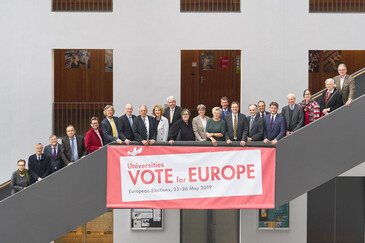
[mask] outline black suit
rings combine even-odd
[[[164,116],[168,119],[169,125],[170,128],[172,124],[173,124],[180,119],[181,119],[181,112],[183,109],[182,107],[176,106],[175,107],[173,117],[172,123],[170,123],[170,107],[166,108],[164,112]]]
[[[57,151],[56,158],[54,158],[53,153],[53,149],[51,144],[50,144],[46,146],[45,145],[43,153],[48,157],[49,157],[51,162],[52,172],[54,172],[60,169],[64,166],[64,163],[61,156],[61,148],[62,148],[61,144],[57,144]]]
[[[37,156],[36,154],[31,155],[28,160],[28,163],[29,173],[31,177],[30,180],[31,184],[35,183],[38,179],[39,177],[43,179],[44,178],[50,174],[52,170],[51,165],[50,159],[44,154],[42,152],[41,157],[40,161],[39,159],[38,161]]]
[[[256,115],[253,121],[252,126],[251,128],[250,126],[251,116],[247,116],[248,130],[248,137],[252,138],[252,141],[263,141],[264,133],[264,120],[258,115]]]
[[[156,140],[157,134],[155,119],[151,116],[146,116],[148,117],[149,127],[149,138],[147,139],[147,132],[146,127],[143,120],[141,116],[137,116],[134,120],[133,127],[133,131],[135,140],[141,142],[142,140]]]
[[[259,112],[256,114],[259,115],[263,120],[263,116],[270,115],[270,112],[265,111],[264,113],[266,114],[264,115]]]
[[[335,87],[332,94],[328,99],[327,104],[325,102],[327,89],[322,92],[322,95],[321,100],[319,104],[321,113],[322,113],[323,109],[330,108],[330,112],[334,111],[335,110],[343,105],[343,101],[341,92],[338,92]]]
[[[114,141],[115,141],[120,137],[113,137],[113,132],[112,127],[107,117],[101,123],[101,127],[103,138],[103,144],[106,145],[111,142]],[[116,131],[119,133],[119,121],[118,117],[114,116],[113,117],[113,122],[115,126]]]
[[[63,160],[65,166],[69,164],[71,162],[71,158],[72,154],[71,149],[70,140],[68,136],[66,136],[62,138],[61,156]],[[76,138],[77,148],[79,158],[88,154],[88,151],[86,150],[84,138],[83,136],[75,135]]]
[[[124,141],[127,139],[133,141],[134,139],[133,129],[130,124],[128,116],[125,114],[120,117],[119,118],[119,138],[123,140]],[[134,115],[132,115],[132,118],[133,122],[136,116]]]
[[[248,126],[245,114],[238,113],[237,116],[238,119],[237,124],[237,133],[236,131],[237,139],[235,140],[240,141],[247,141],[248,127]],[[234,136],[234,130],[232,113],[229,114],[224,117],[224,118],[226,125],[225,139],[226,141],[229,139],[233,141],[235,141]]]
[[[289,105],[283,107],[282,110],[282,116],[284,117],[286,126],[286,131],[296,131],[303,126],[304,122],[304,114],[303,109],[300,105],[296,104],[295,103],[294,108],[291,112]]]

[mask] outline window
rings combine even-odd
[[[326,12],[331,13],[356,13],[365,12],[365,1],[363,0],[308,0],[310,1],[309,12],[313,12],[324,13]]]
[[[180,11],[183,12],[240,12],[240,0],[180,0]]]
[[[61,11],[66,12],[73,11],[78,12],[76,11],[89,12],[112,12],[113,10],[113,0],[52,0],[52,11]]]

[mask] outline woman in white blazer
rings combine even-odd
[[[169,129],[169,123],[166,117],[163,116],[164,112],[164,110],[162,106],[160,105],[155,105],[152,111],[152,113],[155,117],[157,129],[157,135],[156,142],[167,142]]]
[[[206,134],[205,130],[207,121],[209,118],[210,117],[205,116],[206,110],[206,106],[202,104],[200,104],[197,106],[197,110],[199,114],[199,115],[195,117],[192,121],[193,130],[194,132],[196,141],[206,141]]]

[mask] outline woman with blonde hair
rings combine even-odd
[[[164,115],[164,110],[162,106],[160,105],[155,105],[153,108],[152,113],[155,117],[157,134],[156,141],[157,142],[167,142],[169,129],[169,123],[166,117],[162,116]]]

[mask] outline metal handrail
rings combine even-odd
[[[363,68],[350,75],[351,77],[355,78],[360,75],[364,73],[365,73],[365,68]],[[325,88],[316,93],[312,95],[312,99],[316,99],[322,96],[323,91],[327,89]]]
[[[167,142],[156,142],[156,143],[152,145],[147,145],[150,146],[184,146],[205,147],[214,147],[214,145],[209,141],[202,142],[200,141],[174,141],[174,145],[171,145]],[[271,148],[276,146],[269,144],[271,143],[265,143],[261,141],[253,141],[251,142],[247,142],[245,146],[243,147],[267,147]],[[239,141],[233,141],[232,144],[228,144],[224,141],[217,141],[218,145],[217,147],[242,147]],[[131,140],[130,145],[143,146],[141,142],[132,141]],[[107,145],[121,145],[125,146],[126,145],[124,142],[120,144],[116,142],[112,142]]]
[[[1,189],[6,186],[10,184],[12,182],[10,180],[0,185],[0,189]]]

